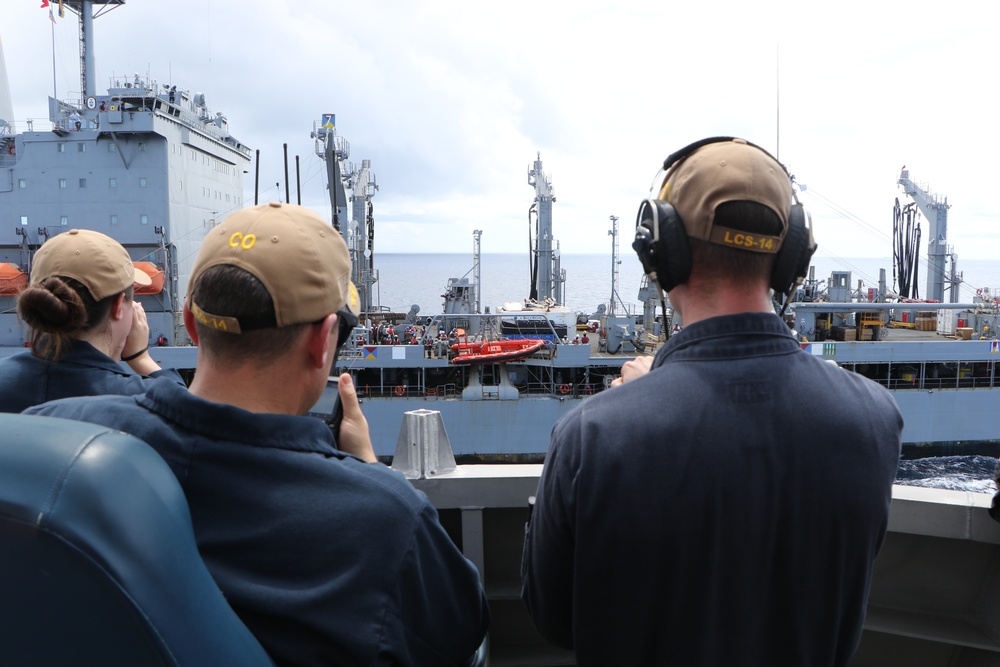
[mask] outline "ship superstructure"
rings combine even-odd
[[[204,94],[138,75],[113,78],[105,94],[96,93],[93,81],[94,13],[125,0],[66,0],[64,7],[81,18],[81,92],[61,99],[49,97],[49,124],[40,128],[38,122],[10,123],[0,142],[0,219],[8,223],[0,228],[0,346],[22,346],[26,334],[15,314],[15,295],[28,278],[34,251],[48,238],[73,228],[95,229],[118,240],[155,280],[154,286],[139,294],[150,324],[151,336],[171,345],[187,343],[181,312],[191,266],[204,235],[224,216],[243,205],[243,174],[250,162],[251,150],[230,134],[227,117],[209,109]]]

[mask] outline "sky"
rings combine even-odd
[[[811,213],[820,256],[891,257],[893,201],[910,201],[896,183],[902,166],[931,192],[949,198],[949,239],[960,259],[991,259],[1000,252],[1000,205],[990,159],[1000,153],[995,75],[1000,61],[992,33],[998,12],[990,2],[694,2],[506,1],[502,3],[422,1],[129,0],[95,20],[98,92],[104,92],[111,77],[137,73],[206,95],[210,110],[227,115],[233,136],[260,153],[260,201],[284,200],[283,144],[287,144],[290,164],[299,156],[302,203],[330,217],[324,166],[309,134],[323,113],[336,113],[338,134],[350,142],[352,163],[369,159],[379,187],[374,199],[377,252],[472,252],[473,230],[482,230],[482,252],[525,253],[528,246],[528,210],[535,195],[526,175],[538,153],[556,194],[553,231],[563,253],[610,253],[610,215],[619,217],[621,252],[629,253],[636,211],[666,155],[695,140],[714,135],[739,135],[775,153],[806,189],[801,196]],[[0,30],[16,121],[45,118],[54,80],[59,97],[79,96],[77,19],[71,13],[56,21],[54,69],[51,24],[40,0],[0,0]],[[249,167],[246,201],[253,202],[253,167]],[[293,170],[290,198],[297,199]]]

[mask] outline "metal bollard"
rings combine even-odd
[[[453,452],[440,411],[423,409],[405,412],[398,439],[391,468],[401,472],[409,479],[427,478],[455,471],[457,467]]]

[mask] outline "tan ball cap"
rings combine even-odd
[[[271,203],[240,210],[232,214],[207,235],[199,251],[190,279],[191,293],[205,269],[219,265],[231,265],[244,269],[259,279],[273,299],[276,327],[315,322],[346,307],[356,314],[359,303],[356,297],[352,298],[351,265],[347,248],[341,234],[312,210],[298,205]],[[207,313],[189,298],[188,302],[193,314],[203,324],[234,333],[249,329],[224,313],[217,314]]]
[[[35,285],[47,278],[55,276],[71,278],[85,286],[96,301],[122,292],[135,285],[144,286],[152,284],[151,278],[144,272],[134,266],[128,253],[123,246],[103,233],[85,229],[73,229],[46,240],[34,255],[30,276],[30,285]]]
[[[774,253],[778,251],[787,232],[792,200],[792,189],[789,175],[778,162],[764,151],[739,138],[729,141],[706,144],[674,166],[666,178],[658,198],[672,205],[682,220],[687,234],[693,238],[756,252]],[[715,225],[714,218],[717,207],[722,204],[736,201],[751,201],[767,206],[777,214],[783,225],[781,235],[773,236],[759,234],[751,236],[741,231]]]

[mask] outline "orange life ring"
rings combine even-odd
[[[7,151],[10,156],[15,156],[16,154],[15,145],[12,143],[8,145]]]
[[[436,395],[436,391],[435,387],[427,387],[425,392],[427,396],[434,396]]]
[[[564,395],[569,393],[571,389],[570,385],[564,383],[559,386],[559,392]]]
[[[402,397],[405,393],[405,388],[401,385],[397,385],[394,390],[395,395]]]

